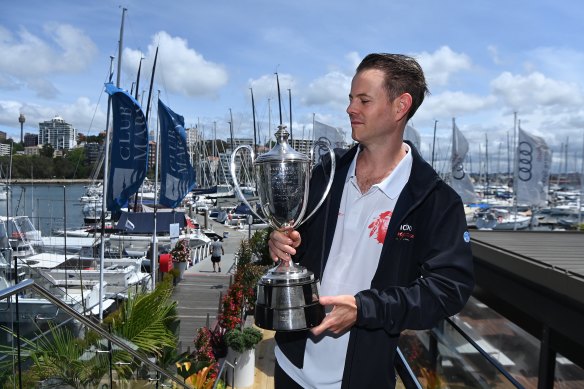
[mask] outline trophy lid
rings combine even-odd
[[[309,162],[309,158],[304,154],[298,152],[291,147],[288,142],[289,133],[284,125],[279,125],[278,130],[275,134],[277,144],[268,152],[261,155],[256,158],[255,163],[280,162],[285,160],[303,162]]]

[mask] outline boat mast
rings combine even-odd
[[[582,156],[580,160],[580,200],[578,204],[578,230],[580,230],[580,226],[582,223],[582,207],[584,207],[584,133],[582,136]]]
[[[277,86],[278,99],[279,109],[279,121],[280,127],[283,126],[282,112],[281,99],[280,87],[278,74],[276,71],[275,76],[276,74]]]
[[[517,138],[518,123],[517,116],[517,112],[514,112],[514,132],[513,137],[514,159],[513,184],[513,191],[514,195],[513,198],[513,214],[515,218],[513,226],[513,230],[516,231],[517,227],[517,188],[518,166],[518,161]]]
[[[109,159],[109,152],[111,137],[111,132],[109,128],[109,121],[111,110],[111,94],[108,98],[108,102],[106,118],[106,132],[104,166],[103,174],[102,197],[101,223],[100,258],[100,270],[99,277],[100,281],[99,290],[99,318],[100,324],[103,320],[103,308],[104,286],[104,276],[103,272],[105,253],[105,215],[107,208],[107,193],[108,181]],[[124,26],[125,14],[128,9],[124,8],[122,10],[122,16],[118,52],[118,71],[116,79],[116,86],[120,87],[121,70]],[[110,83],[113,73],[113,63],[114,57],[110,55]]]
[[[153,228],[154,230],[152,238],[152,249],[151,268],[151,272],[152,290],[154,290],[156,286],[156,271],[158,254],[157,231],[157,217],[158,191],[158,185],[159,155],[159,145],[160,141],[159,136],[159,119],[156,122],[156,130],[155,141],[156,147],[155,158],[155,175],[154,179],[155,183],[154,194]],[[160,95],[160,91],[158,91],[158,100]]]
[[[254,138],[254,152],[257,156],[258,149],[257,151],[257,134],[256,117],[255,106],[253,93],[253,89],[251,88],[250,87],[252,106],[252,116],[253,120]]]
[[[434,168],[435,154],[435,150],[436,136],[437,126],[438,120],[435,120],[434,126],[433,139],[432,149],[431,164],[432,168]]]
[[[233,119],[232,112],[231,108],[229,108],[230,118],[229,124],[230,132],[230,139],[231,151],[235,150],[234,149],[234,145],[233,126]]]
[[[289,128],[290,136],[290,141],[291,143],[293,138],[292,131],[292,104],[291,89],[288,89],[289,97],[289,114],[290,124]]]

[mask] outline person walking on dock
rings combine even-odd
[[[210,247],[211,260],[213,267],[213,272],[216,272],[216,268],[218,268],[218,271],[221,272],[220,262],[221,260],[221,256],[225,254],[222,242],[216,237],[209,247]]]

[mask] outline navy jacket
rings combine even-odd
[[[471,294],[474,284],[471,251],[465,216],[461,199],[452,188],[442,181],[428,163],[424,160],[409,142],[413,159],[411,175],[399,197],[390,221],[377,268],[369,289],[356,293],[357,321],[351,330],[344,369],[342,388],[391,388],[395,387],[394,359],[400,332],[406,329],[418,330],[432,328],[441,320],[460,311]],[[328,198],[313,216],[298,228],[303,240],[294,259],[321,278],[332,243],[345,179],[357,148],[336,152],[336,173]],[[287,358],[298,367],[302,367],[307,331],[293,332],[277,332],[276,339],[278,345]],[[307,215],[321,197],[328,179],[330,161],[316,167],[311,178]]]

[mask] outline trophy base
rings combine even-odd
[[[320,324],[325,316],[325,309],[320,303],[316,302],[305,306],[290,308],[272,308],[256,303],[254,316],[255,320],[255,325],[263,329],[279,331],[296,331],[310,329]]]

